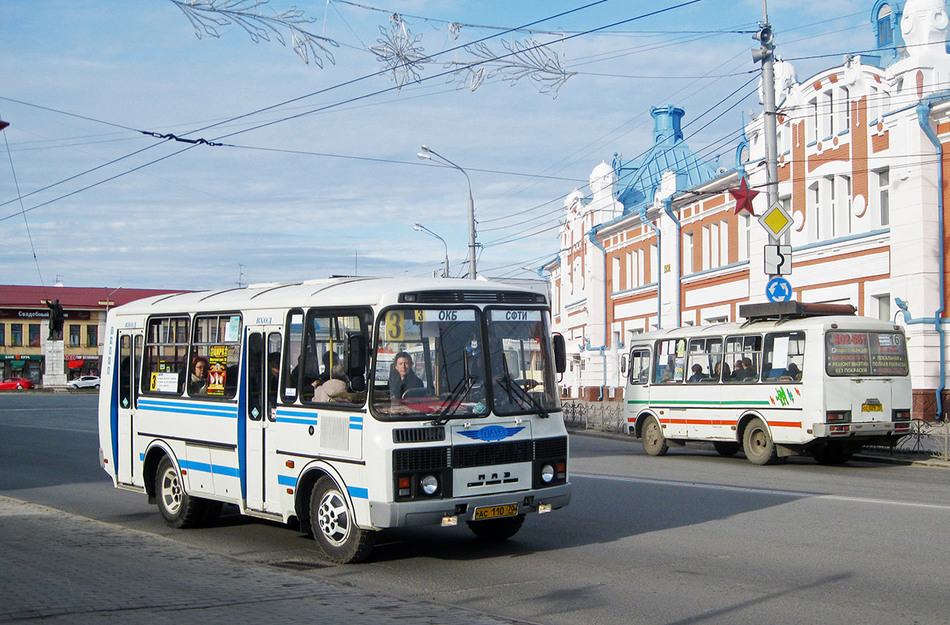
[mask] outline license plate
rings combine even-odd
[[[878,403],[864,403],[861,408],[862,412],[883,412],[883,408],[882,404]]]
[[[518,513],[518,504],[506,504],[502,505],[476,508],[474,512],[473,520],[481,520],[501,518],[516,516]]]

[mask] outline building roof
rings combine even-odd
[[[664,173],[670,171],[676,172],[678,177],[677,188],[682,189],[694,188],[714,178],[716,174],[715,168],[700,160],[685,143],[680,123],[684,110],[673,106],[651,108],[651,114],[655,120],[654,143],[640,161],[635,163],[630,162],[621,164],[617,169],[621,184],[626,186],[616,197],[623,205],[625,215],[632,213],[643,204],[652,204]]]
[[[53,301],[58,299],[63,309],[98,309],[117,306],[147,297],[184,292],[180,290],[134,289],[107,287],[82,287],[11,285],[0,285],[0,307],[28,307],[32,308],[44,307],[47,300]]]

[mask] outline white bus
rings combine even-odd
[[[747,322],[680,328],[635,336],[629,354],[625,400],[626,433],[641,438],[644,450],[655,457],[667,453],[670,444],[682,445],[689,441],[709,441],[722,456],[731,456],[742,450],[749,461],[761,465],[773,464],[795,454],[809,453],[822,464],[842,464],[865,445],[892,446],[909,431],[912,397],[905,338],[901,327],[883,321],[855,316],[852,305],[786,303],[741,305],[740,314]]]
[[[549,335],[549,311],[545,295],[486,281],[335,278],[310,282],[158,296],[131,303],[109,311],[99,408],[100,464],[119,488],[147,494],[171,527],[186,527],[213,522],[224,504],[234,504],[243,514],[298,525],[312,532],[321,550],[334,562],[353,562],[368,558],[378,529],[428,524],[451,526],[465,520],[476,536],[504,540],[519,530],[527,513],[545,513],[569,504],[571,489],[567,472],[568,444],[555,379],[564,362],[563,338]]]

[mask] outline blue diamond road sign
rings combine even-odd
[[[792,289],[791,285],[787,279],[780,277],[773,277],[768,283],[766,289],[766,295],[770,302],[783,302],[790,301],[792,294]]]

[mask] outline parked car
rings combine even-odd
[[[97,376],[91,375],[87,375],[67,382],[67,386],[74,389],[87,388],[92,388],[99,389],[100,385],[100,378]]]
[[[9,377],[0,381],[0,390],[16,390],[31,389],[35,386],[33,382],[27,379],[19,377]]]

